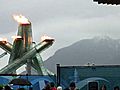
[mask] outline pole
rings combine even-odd
[[[18,31],[18,36],[21,36],[23,39],[23,44],[24,52],[22,53],[29,51],[32,47],[31,48],[32,44],[32,33],[31,22],[30,22],[26,24],[19,24]],[[27,60],[26,69],[28,75],[31,75],[31,66],[32,60]]]
[[[8,42],[4,41],[0,41],[0,48],[1,48],[6,51],[6,52],[10,54],[12,50],[12,44]]]
[[[57,86],[60,86],[60,64],[57,64]]]

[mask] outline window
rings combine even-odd
[[[89,82],[88,85],[88,90],[98,90],[98,82]]]

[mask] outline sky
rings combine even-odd
[[[43,35],[47,35],[52,37],[56,39],[53,45],[48,49],[41,53],[43,60],[45,60],[54,54],[57,50],[70,45],[82,39],[89,38],[91,38],[95,36],[109,36],[112,38],[120,38],[120,6],[118,5],[119,6],[114,5],[98,4],[92,0],[0,0],[0,26],[1,28],[0,33],[0,37],[2,38],[6,37],[7,38],[9,42],[13,43],[11,36],[16,35],[18,26],[18,23],[13,19],[12,15],[17,14],[21,14],[28,18],[31,21],[32,25],[33,39],[36,43],[40,42],[40,37]],[[9,55],[7,55],[0,60],[0,67],[2,67],[6,65],[8,58],[9,60]],[[1,50],[0,48],[1,53],[3,52],[2,48]]]

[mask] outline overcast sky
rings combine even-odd
[[[54,38],[55,38],[55,42],[54,45],[47,50],[42,53],[43,60],[45,60],[49,57],[54,54],[55,51],[66,46],[68,46],[84,38],[90,38],[96,36],[109,36],[113,38],[120,38],[120,6],[112,5],[101,5],[103,4],[98,5],[97,3],[92,0],[0,0],[0,26],[1,28],[0,33],[0,37],[5,38],[3,37],[8,37],[8,41],[12,43],[12,39],[11,37],[12,35],[16,35],[18,24],[15,20],[14,22],[12,15],[15,14],[21,14],[27,17],[32,23],[33,36],[33,40],[37,43],[40,42],[40,37],[45,34]],[[2,58],[5,59],[6,57]]]

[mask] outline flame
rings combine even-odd
[[[13,18],[20,24],[30,24],[29,20],[24,16],[20,15],[13,15]]]
[[[7,42],[7,38],[0,38],[0,41]]]
[[[21,38],[23,37],[20,36],[12,36],[11,38],[15,39],[13,40]]]
[[[41,37],[41,41],[43,41],[47,39],[48,40],[53,40],[55,39],[46,35],[44,35]]]

